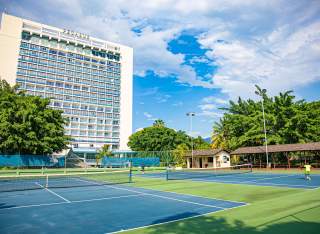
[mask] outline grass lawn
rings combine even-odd
[[[320,233],[320,189],[307,190],[299,189],[246,185],[226,184],[202,182],[182,181],[167,181],[156,179],[135,177],[134,182],[132,186],[142,187],[165,191],[203,196],[211,198],[218,198],[228,200],[239,201],[249,203],[248,206],[241,207],[215,213],[201,217],[188,219],[171,223],[158,225],[131,231],[129,233],[232,233],[251,234],[266,233],[283,233],[287,234],[316,233]]]

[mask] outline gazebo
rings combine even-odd
[[[275,145],[268,145],[268,152],[272,160],[275,156],[284,155],[287,159],[287,163],[286,167],[291,168],[291,160],[292,156],[298,156],[300,160],[300,165],[303,160],[305,164],[312,159],[314,159],[314,166],[319,167],[320,161],[316,159],[320,155],[320,142],[314,142],[310,143],[287,144]],[[261,159],[266,152],[265,146],[255,146],[253,147],[242,147],[235,150],[230,153],[233,156],[237,155],[240,156],[248,156],[251,162],[256,160],[255,156],[259,156],[260,168],[262,164]],[[315,158],[312,158],[312,156],[315,156]],[[273,163],[275,168],[276,165]],[[293,153],[298,153],[294,155]],[[253,161],[252,159],[253,156]]]

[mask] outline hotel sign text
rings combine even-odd
[[[80,38],[89,40],[89,35],[77,32],[76,32],[69,30],[65,29],[64,28],[63,33],[66,34]]]

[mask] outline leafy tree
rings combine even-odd
[[[50,100],[35,96],[28,96],[23,92],[18,90],[18,86],[11,87],[6,81],[0,79],[0,152],[3,153],[39,154],[49,154],[65,149],[70,138],[64,134],[64,126],[68,121],[62,117],[62,111],[52,109],[48,107]]]
[[[262,110],[262,101],[264,106],[268,144],[283,144],[318,141],[320,140],[320,101],[308,103],[303,100],[295,101],[295,97],[290,90],[273,97],[269,97],[266,90],[262,89],[256,85],[258,95],[262,97],[261,101],[243,100],[239,97],[237,102],[230,101],[228,108],[221,108],[226,112],[219,122],[215,123],[213,127],[213,141],[212,148],[222,148],[231,150],[243,146],[254,146],[264,144],[264,134]]]
[[[187,145],[183,143],[181,144],[179,144],[176,149],[173,150],[174,159],[175,165],[180,167],[184,167],[186,166],[186,162],[185,157],[186,153],[189,149]]]
[[[111,156],[112,154],[112,152],[110,150],[110,145],[105,144],[105,145],[102,146],[99,151],[97,155],[96,156],[96,164],[98,167],[99,163],[103,157],[107,156]]]
[[[182,131],[175,131],[174,129],[168,128],[164,125],[160,127],[156,121],[151,127],[147,127],[131,135],[129,138],[128,146],[133,150],[138,151],[161,151],[174,150],[180,144],[185,143],[190,149],[190,140],[188,136]]]
[[[199,137],[193,139],[193,143],[194,149],[198,150],[205,149],[210,149],[211,147],[210,143],[206,142],[201,136],[197,136]]]

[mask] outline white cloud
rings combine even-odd
[[[145,96],[150,96],[154,95],[158,93],[159,87],[152,87],[154,88],[149,88],[142,91],[144,92],[140,92],[135,95],[142,97]]]
[[[158,95],[155,99],[156,99],[158,103],[164,103],[168,101],[168,99],[172,98],[170,97],[172,96],[167,94],[163,95],[159,94]]]
[[[213,104],[203,104],[199,106],[202,111],[208,111],[216,109],[216,106]]]
[[[181,101],[178,102],[174,103],[173,102],[172,106],[178,106],[176,107],[183,106],[183,102]]]
[[[202,112],[198,113],[198,116],[208,117],[213,119],[216,120],[222,117],[223,115],[223,114],[216,111],[208,110],[203,110]]]
[[[215,41],[208,41],[206,34],[203,41],[200,37],[199,41],[203,46],[212,50],[206,54],[210,58],[215,59],[215,63],[219,66],[218,72],[212,77],[215,87],[222,89],[222,92],[228,94],[232,100],[239,96],[255,98],[254,93],[254,85],[257,84],[262,87],[267,89],[270,94],[274,95],[281,91],[303,86],[320,79],[320,67],[319,65],[320,55],[318,47],[320,40],[320,23],[316,22],[304,27],[293,30],[290,24],[274,30],[266,37],[259,36],[253,41],[241,41],[231,36],[228,43],[222,43]]]
[[[89,2],[78,0],[65,1],[61,0],[53,1],[46,0],[36,4],[37,11],[33,10],[34,6],[15,2],[8,4],[8,11],[43,22],[63,28],[68,28],[93,35],[108,40],[125,44],[134,47],[134,74],[144,77],[149,70],[161,77],[175,77],[179,83],[208,88],[219,88],[224,95],[234,99],[240,95],[244,97],[254,97],[254,83],[266,88],[272,95],[280,91],[303,86],[311,83],[320,80],[320,68],[319,64],[320,54],[320,27],[318,13],[320,9],[319,1],[296,1],[292,2],[273,0],[267,1],[245,0],[200,0],[196,1],[176,0],[157,0],[147,1],[133,0],[129,1],[121,0],[115,2],[110,0],[100,1],[94,0]],[[207,58],[214,61],[214,65],[218,66],[216,73],[209,79],[197,75],[193,67],[185,64],[185,56],[181,54],[174,54],[168,50],[168,43],[186,31],[203,32],[196,36],[202,48],[209,49],[205,57],[193,57],[193,62],[200,61],[205,62]],[[132,29],[140,29],[138,33]]]
[[[209,96],[202,99],[203,104],[204,103],[212,103],[221,104],[223,105],[228,104],[228,100],[216,97],[217,96]]]
[[[143,128],[138,128],[134,131],[137,132],[143,130]]]
[[[156,118],[151,114],[147,112],[144,112],[143,115],[148,119],[146,120],[153,121],[157,120],[157,118]]]
[[[145,112],[143,113],[145,117],[150,118],[153,116],[147,112]]]
[[[193,57],[189,60],[190,64],[200,63],[204,63],[207,64],[211,62],[208,60],[209,59],[203,56],[195,56]]]

